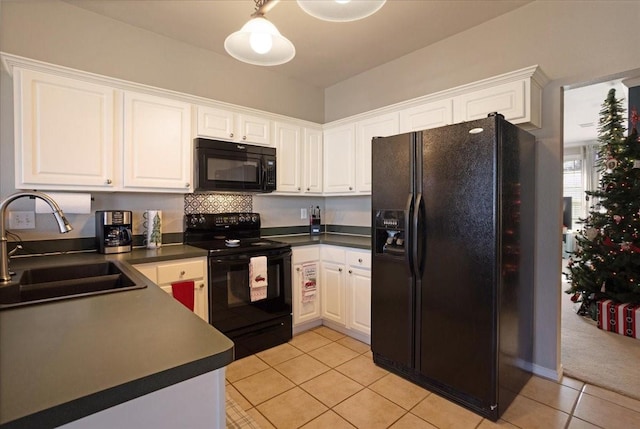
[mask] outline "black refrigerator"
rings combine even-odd
[[[530,377],[533,343],[534,207],[535,142],[533,136],[507,121],[498,113],[484,119],[372,140],[372,271],[371,346],[376,364],[443,396],[491,420],[497,420]]]

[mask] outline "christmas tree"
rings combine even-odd
[[[622,102],[615,98],[615,90],[611,88],[601,110],[598,131],[598,160],[596,165],[601,175],[598,190],[585,192],[593,202],[587,218],[581,220],[585,227],[576,235],[577,249],[568,262],[570,287],[567,293],[573,294],[573,301],[582,300],[581,314],[595,314],[595,302],[600,299],[610,299],[620,303],[640,303],[640,143],[636,129],[637,113],[632,114],[632,130],[626,138]]]

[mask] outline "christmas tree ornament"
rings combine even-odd
[[[587,228],[585,231],[585,235],[589,241],[593,241],[597,236],[598,234],[598,230],[595,228]]]
[[[613,170],[617,167],[619,163],[618,160],[614,158],[609,158],[605,163],[606,168],[609,170]]]
[[[613,219],[616,224],[620,224],[620,223],[622,220],[623,219],[622,216],[618,215],[614,215],[613,218]]]

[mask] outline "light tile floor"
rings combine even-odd
[[[234,362],[227,368],[227,394],[264,429],[323,428],[337,429],[346,428],[374,429],[378,428],[409,429],[433,428],[478,429],[502,428],[543,429],[640,428],[640,401],[636,400],[566,377],[559,383],[534,376],[496,424],[437,395],[376,366],[373,362],[369,346],[326,327],[320,327],[295,336],[290,342]]]

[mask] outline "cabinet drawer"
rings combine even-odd
[[[294,264],[301,263],[309,261],[316,261],[320,259],[320,250],[318,245],[312,245],[314,246],[298,247],[292,249],[292,261]]]
[[[157,270],[158,282],[160,285],[182,280],[203,278],[205,274],[204,267],[204,263],[201,261],[190,261],[188,262],[179,262],[168,264],[159,265]]]
[[[354,267],[358,267],[367,269],[371,268],[371,252],[363,252],[347,251],[347,264]]]
[[[331,246],[323,246],[321,250],[322,260],[325,261],[330,261],[342,264],[346,263],[345,262],[345,254],[346,252],[344,248],[337,247]]]

